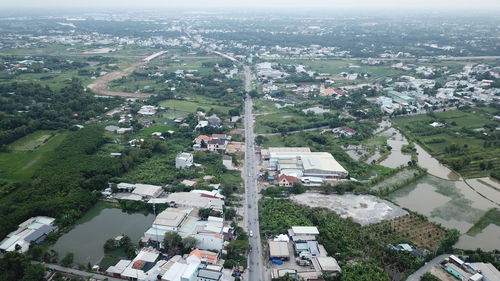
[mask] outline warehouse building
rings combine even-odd
[[[6,238],[0,242],[0,251],[5,252],[15,251],[24,252],[28,251],[31,242],[38,243],[42,243],[49,233],[57,229],[54,225],[55,219],[50,217],[40,216],[36,216],[38,217],[33,217],[20,224],[18,229],[8,234]]]
[[[275,259],[288,260],[290,259],[290,255],[288,246],[288,242],[280,241],[269,241],[270,260],[271,259]]]
[[[165,201],[170,203],[171,206],[177,206],[189,208],[193,208],[202,209],[200,208],[208,209],[212,209],[221,213],[223,210],[224,201],[216,196],[211,196],[206,194],[189,192],[176,192],[168,195]]]
[[[263,151],[262,157],[265,158],[269,153],[269,169],[272,170],[277,171],[281,174],[285,174],[299,178],[303,177],[308,178],[333,179],[342,179],[348,177],[348,171],[341,166],[329,152],[311,152],[309,148],[299,147],[291,147],[289,148],[270,148],[266,151]]]

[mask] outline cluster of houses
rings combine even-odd
[[[143,247],[134,259],[130,260],[121,260],[116,264],[106,269],[106,273],[114,277],[130,280],[146,281],[216,281],[229,280],[227,272],[224,270],[222,265],[223,261],[218,253],[210,251],[197,249],[192,250],[189,254],[183,255],[176,255],[168,259],[161,255],[159,251],[151,247]]]
[[[226,150],[228,144],[231,140],[231,136],[224,134],[213,134],[210,136],[204,135],[200,135],[196,137],[193,141],[193,149],[198,150],[204,150],[213,152],[224,151]]]
[[[317,240],[319,233],[317,227],[307,226],[293,226],[287,233],[279,235],[268,241],[269,249],[269,257],[271,262],[272,274],[272,278],[279,278],[287,275],[295,279],[302,280],[314,280],[320,278],[322,274],[335,275],[341,272],[341,269],[335,258],[329,256],[323,245],[319,244]]]
[[[341,166],[329,152],[313,152],[307,147],[269,147],[271,148],[261,150],[261,158],[264,164],[267,168],[268,172],[275,173],[276,177],[270,176],[270,180],[277,178],[279,186],[290,186],[299,181],[305,185],[312,186],[319,186],[326,183],[334,184],[347,181],[349,177],[348,171]]]
[[[214,128],[218,128],[222,127],[222,120],[215,114],[208,116],[203,112],[198,111],[197,114],[198,120],[199,120],[197,125],[195,126],[195,130],[203,128],[209,126]]]
[[[153,241],[162,243],[166,233],[171,232],[176,232],[182,237],[194,237],[196,240],[196,245],[199,249],[206,250],[214,250],[224,252],[229,240],[232,238],[232,228],[224,222],[223,218],[210,216],[205,220],[198,217],[198,208],[178,207],[171,207],[158,214],[152,225],[144,234],[144,241],[150,242]]]
[[[441,108],[451,106],[472,105],[476,102],[499,102],[498,96],[500,89],[489,87],[495,81],[481,78],[481,76],[487,75],[496,78],[500,78],[500,67],[493,67],[482,64],[476,65],[468,64],[463,68],[462,72],[448,75],[446,83],[437,89],[435,79],[421,78],[417,78],[412,76],[406,75],[400,77],[399,81],[391,82],[388,86],[383,89],[385,95],[377,98],[376,102],[384,113],[391,114],[398,110],[417,113],[432,108]],[[418,74],[425,76],[430,76],[434,74],[435,69],[428,67],[413,67],[399,63],[392,66],[395,68],[406,70],[413,70]]]

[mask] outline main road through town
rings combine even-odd
[[[252,86],[251,81],[251,72],[249,66],[244,66],[245,76],[245,90],[247,94],[245,101],[244,127],[245,131],[245,163],[244,167],[245,189],[245,197],[246,205],[245,210],[246,224],[249,233],[252,232],[253,236],[248,238],[250,247],[248,258],[248,281],[263,281],[267,280],[265,273],[259,228],[258,201],[257,178],[258,171],[257,166],[258,160],[255,153],[255,138],[253,124],[253,118],[252,109],[253,105],[251,97],[247,93],[251,91]]]

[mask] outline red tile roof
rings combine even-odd
[[[286,179],[288,182],[293,183],[298,182],[299,180],[299,179],[293,176],[285,175],[286,174],[281,174],[279,177],[279,181],[283,181],[281,180]]]

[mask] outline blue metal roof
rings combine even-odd
[[[48,225],[43,225],[38,229],[33,232],[24,238],[25,241],[30,242],[38,239],[44,235],[48,233],[53,231],[56,227]]]

